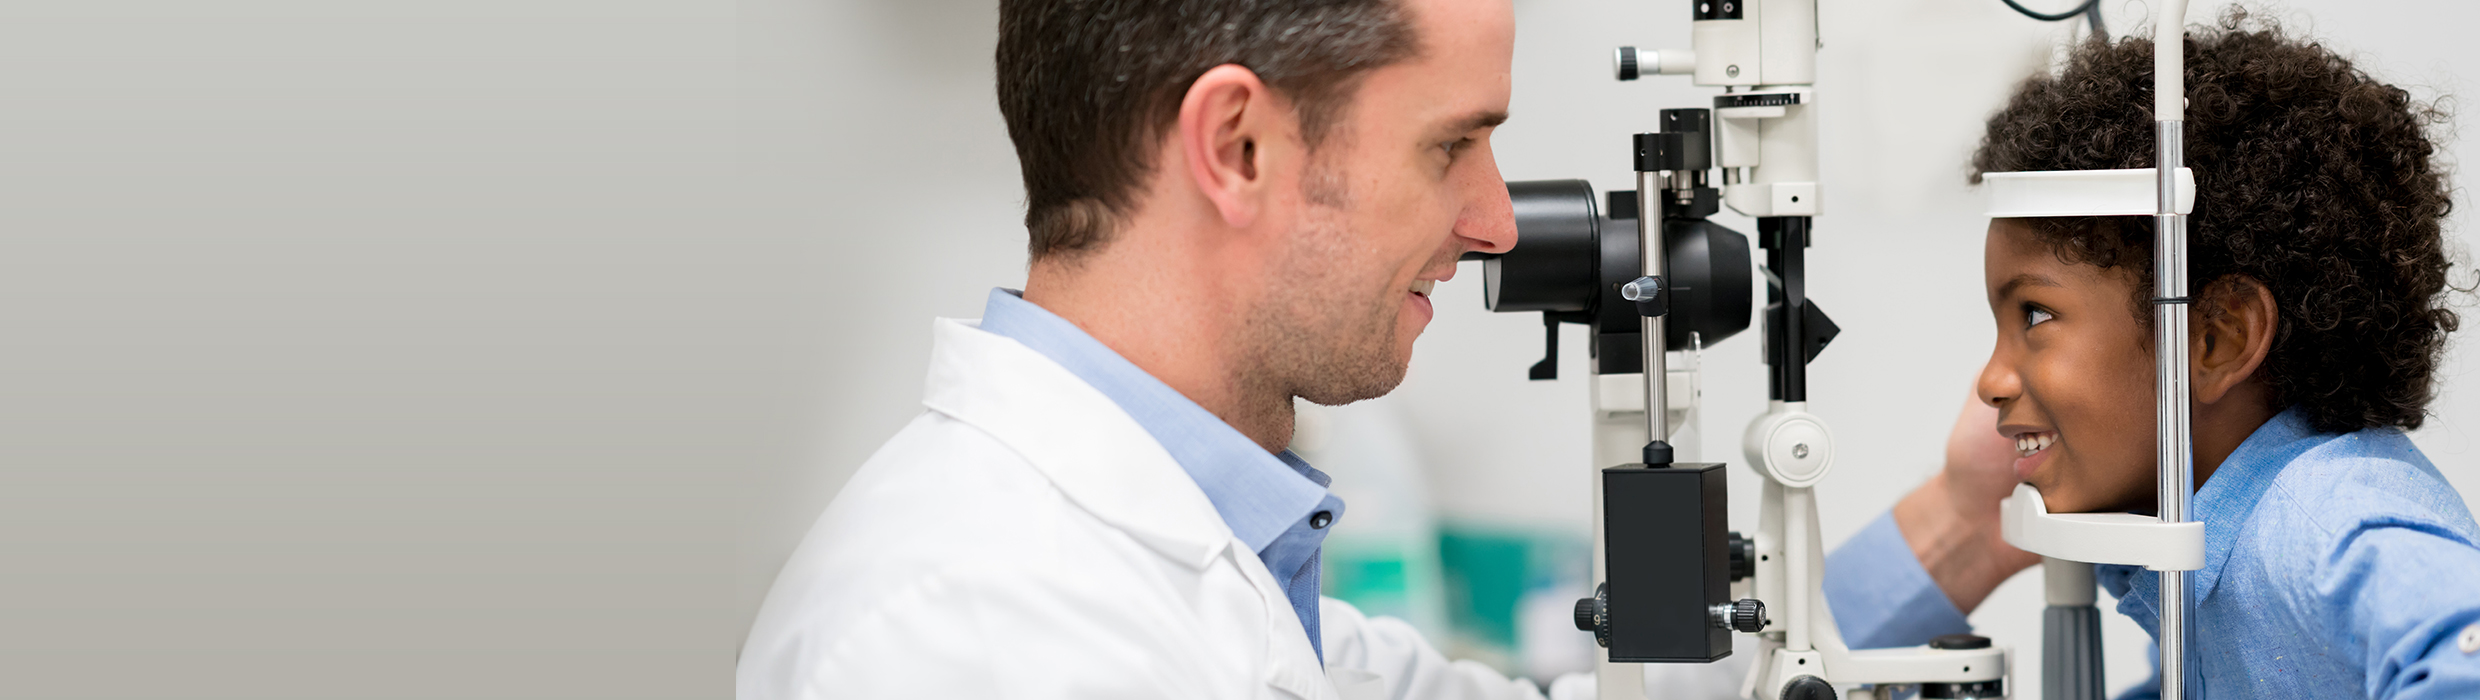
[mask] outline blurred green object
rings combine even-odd
[[[1449,620],[1458,635],[1496,648],[1503,653],[1517,652],[1516,608],[1527,587],[1536,547],[1532,537],[1522,532],[1500,529],[1484,529],[1450,525],[1440,529],[1439,553],[1446,580]]]
[[[1396,617],[1410,622],[1426,636],[1439,636],[1449,631],[1435,540],[1426,538],[1330,537],[1323,554],[1322,588],[1325,595],[1351,603],[1367,615]]]
[[[1410,621],[1452,658],[1472,658],[1511,674],[1535,671],[1542,653],[1564,654],[1577,640],[1527,640],[1524,617],[1528,598],[1551,598],[1564,603],[1580,595],[1589,569],[1589,541],[1576,533],[1480,523],[1445,523],[1431,542],[1417,543],[1408,538],[1338,538],[1329,540],[1324,555],[1324,587],[1326,595],[1352,603],[1366,614],[1396,616]]]
[[[1505,673],[1545,678],[1590,667],[1591,638],[1572,629],[1572,601],[1589,593],[1589,530],[1442,518],[1430,495],[1432,486],[1419,445],[1395,406],[1383,400],[1338,407],[1298,404],[1291,449],[1332,477],[1332,490],[1350,509],[1322,544],[1322,593],[1353,605],[1367,615],[1402,618],[1449,658],[1478,660]]]
[[[1327,561],[1325,574],[1329,596],[1348,599],[1369,614],[1396,614],[1380,611],[1384,603],[1405,598],[1409,585],[1406,579],[1406,563],[1403,558],[1380,552],[1373,552],[1360,556],[1334,556]]]

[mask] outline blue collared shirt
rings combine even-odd
[[[1062,318],[1026,300],[1013,290],[993,289],[979,328],[1017,341],[1053,360],[1112,400],[1154,437],[1203,491],[1235,536],[1258,555],[1284,589],[1314,649],[1323,660],[1318,606],[1321,569],[1320,554],[1325,535],[1344,513],[1344,503],[1328,491],[1329,477],[1288,451],[1271,454],[1234,428]]]
[[[2480,698],[2480,545],[2480,531],[2462,498],[2400,430],[2375,428],[2342,435],[2315,433],[2295,408],[2262,425],[2196,490],[2190,510],[2205,526],[2205,564],[2188,578],[2195,606],[2190,698]],[[2159,576],[2134,566],[2100,566],[2095,578],[2120,601],[2117,608],[2158,639]],[[2158,695],[2159,668],[2150,680],[2121,697],[2138,698]]]

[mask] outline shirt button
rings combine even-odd
[[[2462,630],[2458,640],[2458,648],[2468,655],[2480,654],[2480,623],[2475,623]]]
[[[1314,529],[1325,529],[1332,521],[1333,517],[1330,511],[1318,511],[1311,516],[1309,520],[1310,526]]]

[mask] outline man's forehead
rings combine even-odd
[[[1401,107],[1416,111],[1412,116],[1422,128],[1463,126],[1467,130],[1496,123],[1492,116],[1502,120],[1509,101],[1513,30],[1512,10],[1504,0],[1443,0],[1407,4],[1414,21],[1421,50],[1411,59],[1382,68],[1369,75],[1370,93],[1384,93]]]
[[[1417,0],[1405,4],[1406,11],[1424,37],[1474,45],[1483,45],[1512,41],[1513,17],[1512,4],[1506,0]]]

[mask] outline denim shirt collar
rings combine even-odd
[[[1058,363],[1111,399],[1157,440],[1197,484],[1233,532],[1252,552],[1261,552],[1331,498],[1327,486],[1329,478],[1287,450],[1272,454],[1225,422],[1138,367],[1068,321],[1024,299],[1014,290],[992,289],[980,329],[1020,342]],[[1340,500],[1328,506],[1336,520],[1342,515]]]
[[[2300,455],[2335,436],[2316,432],[2296,406],[2286,409],[2258,428],[2214,470],[2209,480],[2190,498],[2191,519],[2205,524],[2204,567],[2190,574],[2191,598],[2199,603],[2214,590],[2237,542],[2237,534],[2277,476]],[[2129,613],[2150,632],[2158,617],[2159,579],[2140,567],[2117,565],[2095,567],[2101,584],[2121,600],[2120,611]],[[2140,606],[2141,616],[2129,606]]]

